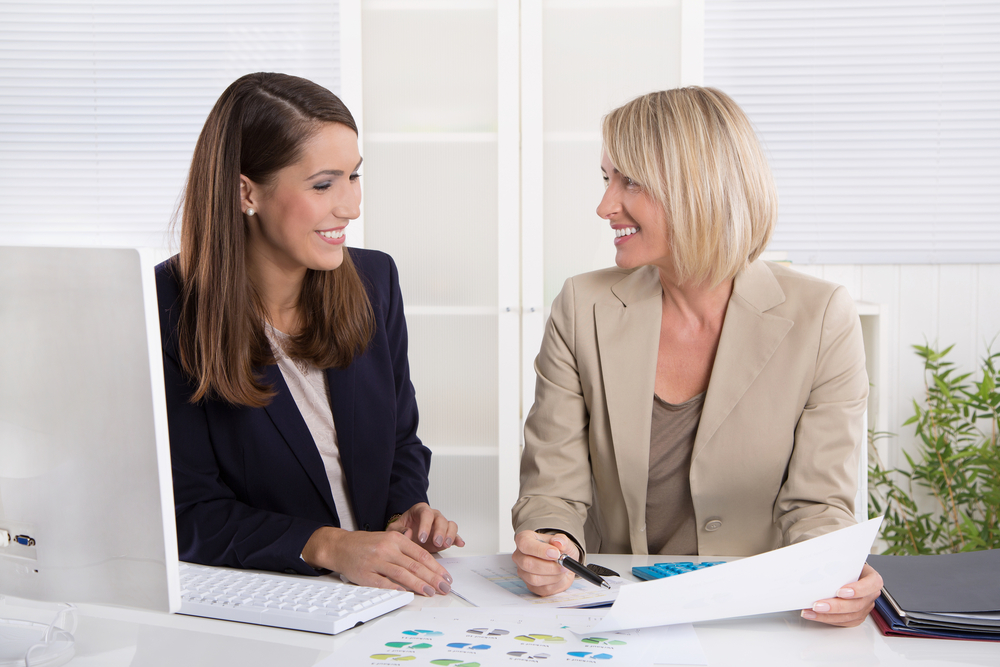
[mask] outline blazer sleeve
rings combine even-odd
[[[181,560],[205,564],[316,575],[320,573],[300,559],[302,548],[316,529],[325,524],[311,520],[256,508],[238,500],[236,493],[223,481],[212,437],[206,402],[190,403],[192,388],[181,369],[176,353],[176,334],[170,312],[176,285],[166,274],[166,265],[161,265],[165,273],[158,275],[158,294],[160,299],[164,373],[179,554]]]
[[[785,546],[857,523],[852,509],[857,491],[860,447],[867,445],[863,424],[869,390],[860,320],[853,302],[844,287],[838,287],[832,294],[826,306],[821,329],[814,377],[807,400],[795,429],[793,450],[788,464],[787,477],[781,487],[774,506],[775,521],[781,530]]]
[[[520,467],[520,498],[511,510],[515,533],[526,530],[555,530],[566,533],[584,550],[585,523],[592,500],[592,487],[589,451],[589,412],[584,395],[575,353],[575,296],[572,277],[553,302],[540,350],[534,365],[536,374],[535,399],[526,421],[524,432],[525,444]]]
[[[408,338],[397,268],[391,257],[385,255],[389,265],[389,293],[385,316],[386,332],[392,364],[396,401],[395,449],[390,477],[389,492],[385,522],[394,514],[403,513],[415,504],[428,501],[427,494],[431,452],[422,443],[417,434],[419,418],[414,388],[411,381],[408,363]]]

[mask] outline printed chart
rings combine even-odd
[[[589,607],[611,605],[624,581],[618,577],[605,578],[612,587],[609,591],[577,578],[568,590],[553,596],[542,598],[529,591],[518,575],[515,566],[508,555],[440,559],[440,563],[454,576],[453,592],[474,605],[481,606],[503,606],[528,604],[533,606],[554,607]]]
[[[473,609],[402,612],[364,629],[347,645],[319,664],[329,667],[346,664],[367,667],[398,665],[449,667],[494,667],[502,665],[620,665],[624,667],[640,667],[653,664],[653,651],[663,654],[662,636],[654,630],[617,632],[578,636],[569,631],[552,615],[543,616],[532,614],[513,616],[510,610],[487,610]],[[699,654],[700,647],[694,637],[694,644]]]

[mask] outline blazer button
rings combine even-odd
[[[708,521],[705,526],[705,530],[711,532],[718,530],[722,525],[722,521],[718,519],[713,519]]]
[[[370,531],[370,525],[366,523],[364,526],[364,530],[366,531]]]

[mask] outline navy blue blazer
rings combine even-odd
[[[180,369],[177,338],[180,285],[174,270],[174,258],[157,266],[156,273],[179,551],[182,560],[215,565],[315,574],[319,573],[300,559],[302,549],[316,528],[340,525],[322,458],[276,364],[257,369],[278,394],[265,408],[252,408],[215,400],[189,401],[194,386]],[[407,334],[396,266],[388,254],[351,248],[349,252],[368,292],[376,322],[375,334],[367,350],[346,368],[327,370],[337,441],[358,528],[379,532],[393,514],[404,512],[417,502],[426,502],[430,453],[417,437],[418,413],[407,361]]]

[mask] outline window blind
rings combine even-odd
[[[241,75],[257,71],[276,71],[305,77],[340,93],[338,2],[325,0],[175,2],[104,1],[96,2],[6,2],[0,8],[0,242],[59,245],[113,245],[176,246],[166,234],[181,196],[194,145],[208,112],[225,87]]]
[[[705,82],[728,93],[749,113],[769,153],[781,200],[779,223],[769,250],[785,251],[795,263],[1000,263],[1000,2],[900,1],[705,0]]]

